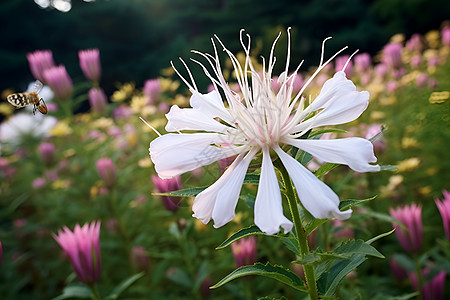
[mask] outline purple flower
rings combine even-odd
[[[251,236],[249,237],[243,238],[236,241],[231,244],[231,248],[235,261],[237,269],[238,268],[245,265],[250,265],[254,264],[257,260],[257,249],[256,244],[257,241],[255,236]]]
[[[180,176],[176,176],[172,178],[167,179],[163,179],[155,175],[152,175],[151,178],[156,188],[159,193],[166,193],[182,189],[181,178]],[[181,201],[181,197],[162,196],[161,198],[164,205],[166,209],[173,212],[177,210]]]
[[[39,80],[46,83],[46,80],[44,76],[44,71],[55,66],[51,51],[49,50],[36,50],[35,52],[27,54],[27,58],[30,66],[31,71],[35,79]]]
[[[58,235],[53,234],[54,238],[69,257],[75,272],[81,281],[87,284],[91,284],[99,279],[101,271],[101,260],[99,239],[100,229],[100,221],[93,221],[90,225],[87,223],[82,227],[76,223],[73,233],[67,227],[63,227],[63,230],[58,230]]]
[[[423,285],[422,292],[422,300],[444,300],[444,292],[446,272],[445,271],[441,271],[434,277],[428,282]],[[411,271],[408,275],[412,285],[415,290],[418,290],[418,284],[417,275]],[[422,270],[423,277],[430,273],[430,269],[426,268]]]
[[[99,81],[101,73],[101,68],[99,56],[99,50],[97,49],[90,49],[88,50],[80,50],[78,53],[79,58],[80,66],[85,77],[93,81]]]
[[[444,200],[442,200],[435,198],[435,202],[438,208],[442,218],[443,222],[443,226],[448,240],[450,241],[450,194],[447,190],[443,190]]]
[[[405,226],[401,226],[396,223],[392,223],[392,224],[396,230],[395,232],[398,239],[400,243],[405,250],[410,252],[414,252],[419,250],[422,244],[422,219],[421,221],[422,207],[415,204],[411,204],[410,206],[406,205],[402,207],[396,209],[390,208],[390,215],[394,218],[401,222]]]
[[[388,68],[385,64],[381,63],[381,64],[376,65],[374,69],[376,75],[381,78],[384,78],[387,73],[388,69]]]
[[[402,66],[402,52],[403,46],[399,43],[391,43],[384,46],[382,56],[382,63],[391,68],[394,69],[398,68]]]
[[[97,170],[105,185],[108,189],[110,189],[114,187],[116,182],[116,171],[115,166],[111,159],[107,158],[101,158],[97,160],[96,164]]]
[[[55,145],[51,143],[42,143],[38,146],[38,150],[40,154],[42,160],[46,166],[50,166],[54,163],[55,159]]]
[[[161,91],[161,85],[159,81],[159,79],[150,79],[146,81],[145,80],[144,88],[143,90],[144,94],[147,98],[147,104],[151,104],[155,103],[155,100],[159,95]]]
[[[65,66],[59,65],[61,66],[52,67],[45,70],[43,74],[46,82],[50,87],[54,93],[56,98],[63,100],[67,100],[72,94],[73,86],[71,79],[66,70]]]
[[[371,64],[371,56],[367,53],[360,53],[362,54],[355,55],[354,59],[355,63],[355,67],[358,72],[361,73],[365,72],[366,71],[370,68]]]
[[[101,88],[91,88],[88,93],[89,102],[91,107],[94,112],[98,113],[102,113],[105,111],[107,104],[107,98],[104,92]]]

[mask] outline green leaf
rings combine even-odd
[[[313,219],[312,222],[309,223],[305,225],[305,231],[307,235],[311,234],[316,228],[325,223],[329,220],[327,219]]]
[[[269,263],[267,263],[264,265],[260,263],[255,264],[250,266],[243,266],[235,270],[210,288],[213,289],[217,288],[225,284],[234,279],[245,276],[252,275],[256,275],[263,276],[277,280],[286,284],[298,290],[306,292],[307,291],[301,278],[291,271],[281,266],[276,265],[274,266]]]
[[[322,128],[324,129],[320,129],[312,131],[310,135],[309,134],[309,138],[313,137],[317,135],[322,135],[322,134],[331,132],[338,133],[347,133],[349,132],[344,130],[333,128]]]
[[[344,211],[355,206],[357,206],[361,204],[375,199],[377,197],[376,196],[369,198],[365,199],[357,200],[352,199],[344,200],[339,203],[339,209],[342,211]]]
[[[389,235],[393,233],[395,231],[395,227],[394,229],[388,232],[384,233],[381,234],[377,236],[372,238],[365,242],[365,243],[370,245],[370,244],[379,239]]]
[[[338,245],[333,251],[333,253],[342,254],[346,256],[351,256],[349,255],[357,254],[368,255],[380,258],[384,258],[384,256],[377,250],[372,246],[362,240],[349,240],[351,241],[346,241]]]
[[[317,176],[315,177],[320,177],[326,173],[332,170],[340,165],[341,164],[330,163],[326,163],[323,165],[317,170],[313,173]]]
[[[63,289],[63,293],[59,296],[58,296],[52,299],[54,300],[59,300],[73,298],[91,298],[92,291],[87,285],[81,284],[74,284],[72,285],[67,286]]]
[[[194,284],[191,279],[189,275],[184,271],[178,268],[171,268],[169,272],[167,272],[167,277],[174,282],[178,284],[187,288],[192,288],[193,284]]]
[[[193,188],[188,188],[171,192],[165,193],[152,193],[152,195],[162,196],[166,196],[185,197],[194,197],[207,188],[208,187],[197,187]]]
[[[325,296],[332,296],[336,290],[337,287],[340,281],[353,270],[363,263],[367,258],[362,254],[355,254],[348,258],[349,259],[339,261],[332,266],[328,271],[323,273],[318,282],[319,291]]]
[[[127,289],[138,280],[144,276],[146,274],[143,272],[136,274],[122,281],[119,285],[114,288],[110,295],[109,295],[104,299],[107,300],[115,300]]]
[[[376,140],[383,134],[386,129],[384,126],[381,126],[381,128],[380,132],[371,138],[368,140],[373,143]]]
[[[306,255],[302,258],[297,259],[295,262],[296,263],[304,265],[317,265],[323,263],[327,261],[338,259],[347,259],[347,257],[346,256],[333,253],[325,252],[327,253],[310,253]]]
[[[234,242],[238,240],[247,236],[254,235],[267,235],[261,231],[260,230],[256,225],[252,225],[250,226],[242,229],[235,233],[226,240],[216,247],[216,250],[225,248]]]
[[[286,246],[286,247],[294,253],[299,256],[301,255],[297,239],[293,237],[282,237],[281,240]]]
[[[246,174],[245,178],[244,179],[244,184],[259,184],[259,180],[260,176],[259,174],[255,174],[251,173],[252,174]]]

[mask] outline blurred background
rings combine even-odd
[[[101,84],[107,93],[111,92],[115,83],[133,81],[140,87],[146,79],[157,77],[162,69],[169,67],[169,62],[181,56],[188,57],[191,49],[208,52],[211,48],[210,39],[216,33],[232,52],[240,51],[239,30],[243,28],[263,45],[270,45],[278,33],[291,25],[293,45],[292,49],[293,65],[305,59],[304,67],[318,64],[322,39],[333,36],[326,50],[330,54],[347,45],[353,50],[375,54],[396,32],[409,36],[414,33],[423,34],[432,29],[439,29],[442,21],[450,18],[450,2],[446,0],[341,0],[276,1],[268,0],[107,0],[88,1],[76,0],[9,0],[0,2],[0,26],[2,43],[0,53],[1,76],[0,89],[11,88],[19,90],[33,80],[26,58],[27,53],[40,49],[52,50],[55,61],[66,66],[70,76],[75,79],[83,76],[77,62],[78,49],[99,48],[102,55],[103,76]],[[285,53],[285,43],[281,42],[277,49],[278,54]],[[271,49],[265,46],[263,56]]]

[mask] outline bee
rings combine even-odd
[[[37,110],[43,114],[47,114],[48,110],[43,98],[39,98],[38,92],[39,93],[44,85],[38,80],[36,80],[31,91],[30,92],[16,93],[8,95],[7,99],[9,103],[18,108],[24,107],[28,105],[34,105],[33,110],[34,115]]]

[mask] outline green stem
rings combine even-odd
[[[288,173],[284,166],[280,161],[274,162],[281,173],[286,191],[286,196],[288,200],[290,210],[294,224],[301,256],[303,259],[309,252],[309,248],[307,240],[307,235],[303,227],[302,223],[299,209],[293,187]],[[317,286],[315,278],[314,270],[313,266],[309,265],[303,265],[305,276],[309,294],[311,300],[317,300],[318,298]]]
[[[91,293],[91,298],[94,300],[101,300],[101,297],[97,287],[95,283],[94,282],[91,286],[92,294]]]
[[[414,256],[414,261],[416,270],[417,282],[418,290],[419,292],[418,299],[422,300],[423,298],[423,279],[421,267],[419,261],[419,260],[415,254]]]

